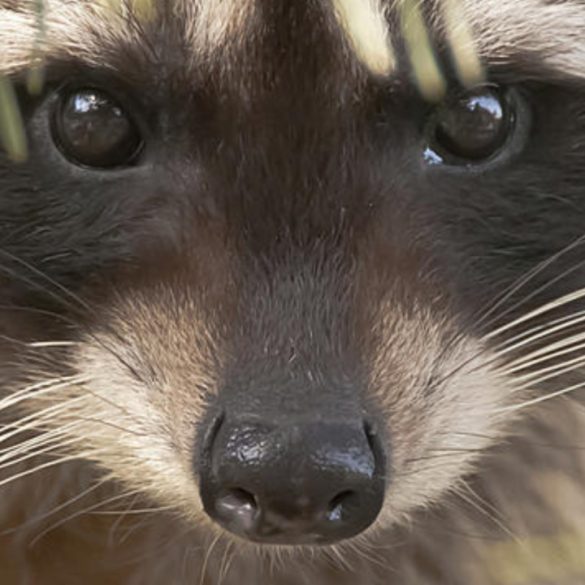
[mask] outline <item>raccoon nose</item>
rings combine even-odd
[[[338,422],[305,422],[294,424],[274,425],[235,419],[225,419],[210,440],[200,473],[200,491],[203,504],[208,515],[227,530],[251,541],[268,544],[309,545],[332,543],[352,537],[366,529],[376,518],[382,505],[384,494],[384,458],[378,437],[367,425]]]

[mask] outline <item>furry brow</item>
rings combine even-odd
[[[545,76],[549,73],[555,77],[585,79],[585,8],[577,0],[568,0],[552,3],[541,0],[516,0],[512,2],[497,0],[427,0],[421,3],[407,0],[324,0],[331,8],[356,54],[374,74],[391,75],[395,64],[393,45],[397,45],[397,39],[390,39],[387,20],[392,13],[409,4],[430,8],[431,19],[430,28],[449,41],[464,79],[473,77],[478,72],[476,56],[487,65],[503,65],[512,67],[525,62],[527,57],[541,68]],[[132,44],[144,51],[147,44],[127,11],[115,11],[104,1],[77,2],[54,0],[45,7],[46,25],[42,48],[47,55],[67,55],[91,64],[103,64],[119,43]],[[229,59],[229,54],[222,49],[248,34],[255,34],[257,1],[182,0],[175,5],[174,11],[185,24],[183,33],[194,54]],[[28,0],[0,1],[0,72],[10,73],[28,67],[38,36],[38,18],[35,12],[36,4]]]
[[[514,66],[516,62],[532,58],[545,75],[562,78],[574,78],[585,81],[585,6],[580,2],[573,0],[550,2],[543,0],[514,0],[514,2],[504,2],[500,0],[462,0],[463,15],[471,25],[480,56],[489,64]]]

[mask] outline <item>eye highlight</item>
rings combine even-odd
[[[498,154],[507,144],[515,126],[516,118],[516,104],[512,94],[498,87],[484,87],[467,92],[452,95],[435,109],[428,123],[426,135],[428,142],[425,154],[426,161],[433,164],[464,165],[473,165],[489,160]]]
[[[108,94],[100,90],[91,88],[83,88],[64,93],[60,96],[53,113],[52,127],[53,139],[65,157],[72,162],[79,165],[101,169],[109,169],[130,166],[134,163],[143,145],[142,137],[132,119],[117,101]]]

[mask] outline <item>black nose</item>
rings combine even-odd
[[[200,472],[200,490],[204,507],[208,515],[229,531],[255,542],[279,544],[327,544],[345,539],[364,531],[376,518],[382,505],[384,493],[383,453],[376,435],[364,423],[329,422],[317,421],[277,425],[225,418],[211,439]]]

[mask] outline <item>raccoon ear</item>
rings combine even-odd
[[[64,157],[78,165],[102,169],[116,168],[130,166],[136,163],[144,144],[142,137],[132,118],[117,100],[102,90],[91,88],[82,88],[63,92],[56,101],[52,114],[52,137]]]
[[[426,133],[428,144],[425,157],[430,163],[463,166],[477,165],[494,158],[508,146],[515,132],[518,115],[517,93],[495,86],[487,86],[465,92],[453,93],[433,111],[427,123]]]

